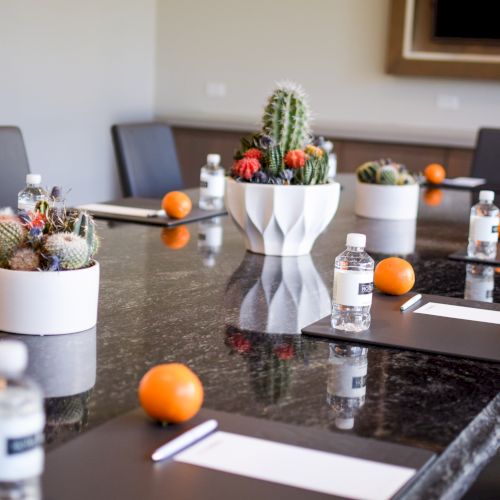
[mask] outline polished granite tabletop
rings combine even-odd
[[[364,232],[367,236],[367,249],[376,261],[392,254],[406,257],[416,270],[415,291],[448,296],[500,302],[500,270],[448,260],[446,255],[466,247],[469,211],[475,195],[467,191],[421,189],[418,223],[377,221],[354,216],[354,177],[340,174],[342,189],[339,209],[330,225],[316,242],[310,255],[296,258],[267,257],[246,252],[242,238],[229,216],[169,229],[129,223],[100,221],[101,249],[98,258],[102,268],[98,327],[88,332],[54,337],[15,336],[28,343],[30,354],[30,374],[42,385],[46,396],[47,420],[46,437],[48,451],[106,421],[138,406],[137,385],[143,374],[155,364],[175,361],[188,364],[200,377],[206,390],[204,407],[388,441],[431,450],[440,454],[433,474],[423,478],[419,487],[426,492],[461,494],[498,445],[500,365],[496,364],[394,349],[356,346],[301,336],[299,329],[329,313],[334,257],[344,249],[347,232]],[[346,399],[341,381],[353,371],[366,376],[366,384]]]

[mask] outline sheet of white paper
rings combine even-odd
[[[398,490],[416,473],[415,469],[392,465],[330,453],[219,431],[175,456],[175,460],[181,462],[234,474],[319,492],[343,496],[354,499],[373,500],[389,499]]]
[[[121,206],[106,204],[87,204],[85,205],[81,205],[79,208],[93,212],[106,213],[118,215],[130,216],[145,217],[149,217],[158,215],[158,211],[150,209],[138,208]]]
[[[500,311],[495,311],[470,307],[459,306],[439,303],[429,302],[413,312],[416,313],[459,319],[497,324],[500,324]]]
[[[444,185],[464,187],[475,187],[486,183],[486,179],[481,178],[465,177],[455,177],[457,178],[444,179],[442,183]]]

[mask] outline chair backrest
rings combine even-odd
[[[163,123],[137,123],[135,124],[120,124],[112,126],[112,135],[122,187],[123,195],[129,196],[159,198],[169,191],[184,188],[171,127]]]
[[[17,193],[25,187],[26,174],[29,173],[29,164],[22,134],[19,128],[11,126],[0,126],[0,207],[8,207],[17,208]]]
[[[484,178],[491,184],[500,185],[500,129],[482,128],[479,131],[472,163],[471,174],[473,177]]]

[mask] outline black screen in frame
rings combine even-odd
[[[500,41],[500,0],[434,0],[434,37],[441,39],[446,39],[491,40],[496,40]]]

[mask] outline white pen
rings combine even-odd
[[[196,426],[156,449],[151,456],[153,461],[160,461],[168,458],[186,448],[210,434],[218,427],[218,422],[214,418]]]
[[[416,294],[407,301],[400,306],[400,309],[402,312],[406,310],[410,307],[415,304],[422,299],[422,295],[420,294]]]

